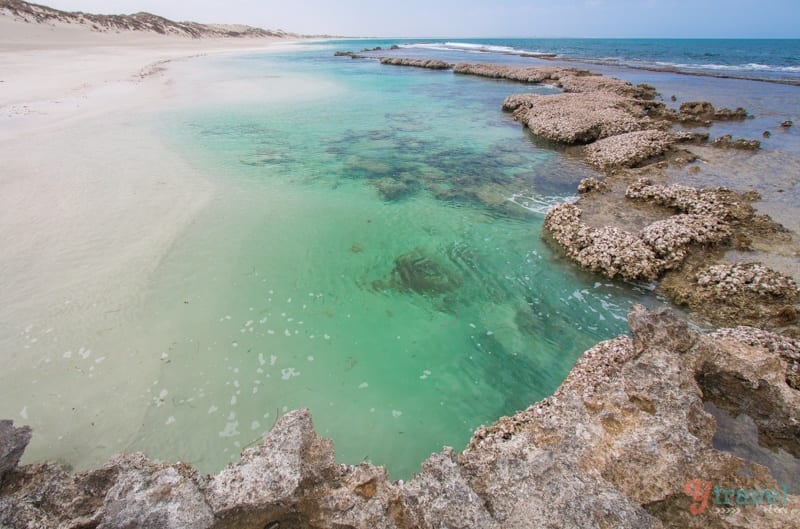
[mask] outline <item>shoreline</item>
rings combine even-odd
[[[90,413],[50,409],[34,413],[30,405],[35,402],[36,380],[47,379],[57,359],[69,357],[99,363],[89,371],[66,373],[86,403],[112,399],[129,402],[125,409],[134,410],[142,398],[135,381],[152,380],[161,366],[158,358],[146,360],[129,347],[138,331],[132,327],[145,286],[168,252],[216,195],[215,184],[156,136],[149,122],[163,109],[178,104],[174,85],[188,69],[169,67],[176,62],[214,54],[276,51],[303,41],[278,39],[204,40],[146,35],[87,34],[83,28],[39,27],[33,24],[10,22],[0,16],[0,32],[16,44],[0,44],[0,155],[6,162],[0,180],[0,235],[8,250],[0,258],[4,302],[0,310],[0,350],[5,351],[5,372],[16,375],[3,377],[2,384],[15,404],[6,403],[2,414],[23,419],[30,413],[32,426],[71,421],[70,432],[103,431],[108,438],[129,438],[139,426],[134,411],[120,414],[111,409]],[[95,446],[67,435],[60,439],[38,436],[25,459],[38,460],[37,454],[48,453],[48,446],[60,446],[72,461],[89,466]],[[24,38],[33,39],[34,49],[24,49]],[[49,34],[50,41],[42,41],[40,31]],[[78,38],[73,48],[64,45]],[[95,322],[86,330],[85,320]]]

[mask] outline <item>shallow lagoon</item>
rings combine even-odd
[[[544,213],[552,203],[570,199],[579,180],[590,174],[582,164],[536,144],[499,107],[504,97],[521,89],[517,84],[333,58],[331,45],[316,45],[288,53],[209,58],[175,66],[185,74],[174,89],[183,102],[168,113],[150,117],[154,131],[195,165],[215,189],[210,204],[157,267],[136,305],[95,344],[65,357],[55,345],[43,381],[52,391],[25,410],[31,414],[53,405],[103,410],[91,444],[82,448],[79,426],[54,419],[36,425],[44,440],[33,446],[33,457],[55,457],[80,467],[92,466],[119,450],[143,450],[155,458],[190,461],[204,471],[216,471],[267,430],[282,412],[303,406],[311,408],[319,432],[335,440],[338,460],[351,464],[365,459],[387,466],[393,479],[410,477],[428,455],[446,445],[462,448],[476,427],[512,413],[552,393],[581,353],[598,341],[625,332],[625,316],[632,301],[659,304],[646,287],[598,281],[557,256],[540,236]],[[100,377],[115,391],[107,400],[90,400],[75,386],[93,384]],[[125,348],[113,348],[124,337]]]

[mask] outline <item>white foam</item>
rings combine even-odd
[[[219,436],[225,438],[233,437],[239,435],[238,427],[239,425],[238,421],[233,421],[231,422],[227,422],[223,430],[219,432]]]
[[[402,411],[396,410],[392,410],[392,412],[391,412],[393,417],[396,418],[400,417],[402,415]]]
[[[363,383],[359,384],[358,389],[365,389],[370,385],[366,382],[361,382]]]
[[[288,380],[294,377],[300,376],[301,373],[295,369],[290,367],[291,368],[285,368],[281,370],[281,376],[282,380]]]

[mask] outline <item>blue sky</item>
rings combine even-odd
[[[101,13],[127,13],[147,11],[173,19],[206,22],[243,23],[274,29],[278,28],[304,33],[361,36],[416,37],[706,37],[723,38],[800,38],[800,0],[568,0],[564,1],[526,0],[270,0],[37,0],[37,2],[61,9]]]

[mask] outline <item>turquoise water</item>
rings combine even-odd
[[[599,283],[557,257],[540,237],[546,206],[569,198],[586,169],[579,163],[535,146],[519,127],[499,110],[501,99],[514,91],[514,85],[425,71],[387,67],[371,62],[333,60],[325,47],[308,51],[206,61],[205,93],[223,93],[214,82],[235,83],[243,97],[212,98],[163,118],[162,133],[221,189],[212,204],[165,260],[145,298],[143,347],[162,358],[161,373],[148,390],[153,402],[131,447],[161,458],[190,461],[207,471],[217,470],[271,426],[280,413],[302,406],[311,408],[319,433],[333,439],[340,462],[368,460],[387,466],[393,479],[410,477],[428,455],[446,445],[462,448],[476,427],[524,408],[554,391],[581,353],[598,341],[625,332],[625,315],[632,300],[651,300],[647,290],[616,283]]]

